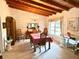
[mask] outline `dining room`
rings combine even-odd
[[[64,38],[67,34],[67,32],[71,33],[71,37],[72,36],[77,39],[78,42],[79,38],[79,1],[77,0],[59,0],[41,0],[1,0],[0,3],[1,4],[0,7],[0,39],[0,58],[7,59],[70,59],[70,55],[72,59],[79,59],[79,55],[78,57],[74,52],[75,50],[72,49],[66,45],[64,45]],[[40,43],[41,42],[43,43]]]

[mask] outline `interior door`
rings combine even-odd
[[[10,36],[12,39],[12,43],[10,44],[14,45],[16,40],[16,22],[14,18],[12,17],[7,17],[6,20],[6,24],[7,36]]]

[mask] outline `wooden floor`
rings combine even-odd
[[[79,59],[79,55],[75,55],[72,50],[68,49],[69,48],[59,46],[59,44],[55,43],[51,43],[51,49],[46,51],[45,53],[44,47],[42,47],[42,51],[40,54],[39,51],[38,47],[36,52],[33,52],[33,49],[30,45],[29,41],[26,40],[24,41],[17,42],[15,46],[13,46],[11,50],[7,52],[4,53],[3,59]]]

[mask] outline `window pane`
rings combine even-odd
[[[60,31],[60,28],[56,28],[56,31]]]
[[[60,25],[60,20],[58,20],[56,21],[50,22],[50,28],[49,26],[50,30],[50,34],[54,34],[58,36],[61,34]]]
[[[52,30],[54,30],[54,28],[49,29]]]
[[[54,34],[54,31],[51,31],[50,34]]]
[[[61,34],[59,33],[61,32],[57,31],[56,30],[55,35],[59,36]]]
[[[55,26],[55,22],[51,22],[50,26],[53,27]]]

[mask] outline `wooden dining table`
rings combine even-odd
[[[41,37],[40,39],[40,33],[32,33],[31,36],[31,40],[34,46],[34,53],[36,50],[36,46],[34,45],[37,45],[40,41]],[[50,49],[50,42],[53,42],[52,38],[48,36],[44,37],[46,38],[42,38],[46,40],[47,43],[48,41],[48,49]]]

